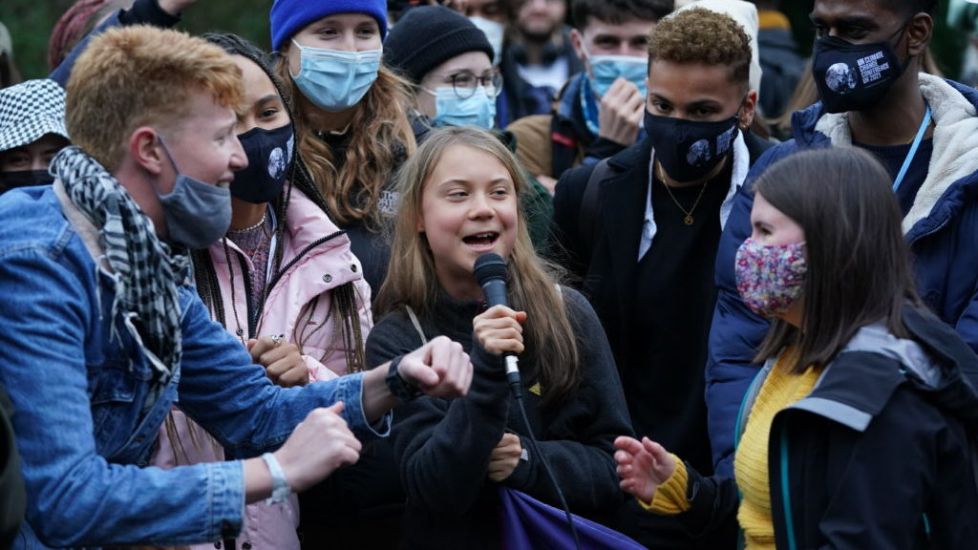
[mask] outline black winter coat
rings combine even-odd
[[[776,542],[778,549],[974,549],[978,540],[978,470],[975,442],[978,435],[978,394],[973,383],[978,379],[978,357],[953,330],[927,312],[906,308],[904,322],[913,338],[936,362],[938,381],[934,386],[926,383],[908,365],[888,354],[861,349],[843,352],[828,366],[810,395],[775,415],[769,439],[769,478]],[[738,500],[734,481],[702,477],[691,470],[687,494],[693,506],[682,518],[694,529],[716,529],[735,521]],[[762,382],[766,369],[755,382],[755,388]]]
[[[527,453],[527,435],[517,408],[510,395],[501,359],[473,344],[471,319],[482,311],[480,303],[455,301],[442,292],[430,318],[422,315],[421,324],[427,340],[442,334],[459,342],[470,355],[475,371],[468,395],[452,400],[423,397],[397,408],[391,436],[408,500],[403,526],[407,548],[499,548],[501,532],[498,518],[501,508],[496,485],[487,479],[489,455],[507,430],[518,434]],[[555,407],[544,409],[537,394],[523,390],[527,413],[537,439],[573,512],[601,520],[604,514],[613,514],[625,499],[618,486],[613,445],[615,437],[632,433],[616,369],[596,317],[582,296],[571,289],[562,290],[578,344],[581,369],[580,385],[576,393]],[[420,346],[420,336],[403,311],[394,312],[378,322],[367,341],[367,363],[376,365]],[[530,454],[502,484],[559,507],[559,501],[539,461]],[[533,364],[525,358],[520,366],[525,388],[533,387]]]

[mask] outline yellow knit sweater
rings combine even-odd
[[[772,518],[768,463],[769,438],[773,418],[779,412],[809,394],[817,381],[821,371],[809,368],[803,374],[794,374],[785,367],[786,358],[792,354],[786,353],[782,354],[762,385],[752,408],[735,456],[734,473],[742,498],[738,512],[738,521],[745,537],[745,549],[750,550],[775,550],[774,528]]]
[[[748,420],[735,457],[735,478],[743,497],[738,512],[738,521],[744,533],[746,550],[775,550],[774,530],[772,518],[768,468],[768,447],[770,431],[773,419],[777,413],[809,394],[817,381],[821,371],[809,368],[803,374],[793,374],[784,365],[792,354],[787,351],[781,355],[762,385],[750,412]],[[683,462],[676,457],[677,467],[668,480],[658,487],[652,502],[639,502],[646,509],[655,513],[666,515],[678,514],[689,509],[690,505],[685,496],[688,476]]]

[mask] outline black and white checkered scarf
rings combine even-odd
[[[105,257],[115,275],[117,286],[112,308],[113,335],[115,331],[115,321],[120,315],[145,353],[154,369],[154,383],[143,409],[143,413],[148,411],[179,367],[182,351],[178,282],[189,276],[189,261],[185,256],[171,255],[169,247],[156,236],[152,222],[142,211],[118,181],[99,163],[76,147],[65,147],[51,162],[52,173],[61,180],[68,197],[97,227]]]

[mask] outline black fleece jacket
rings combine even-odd
[[[483,310],[478,302],[458,302],[442,293],[429,314],[420,319],[427,340],[442,334],[461,343],[471,357],[475,372],[467,397],[451,400],[422,397],[397,409],[392,437],[408,502],[403,524],[406,547],[419,548],[499,547],[500,538],[499,517],[500,506],[496,485],[487,479],[489,456],[507,430],[520,435],[523,448],[530,452],[523,424],[506,382],[501,359],[473,344],[472,319]],[[614,511],[622,502],[613,457],[613,438],[632,431],[617,372],[600,323],[584,298],[574,290],[562,289],[577,340],[582,371],[579,389],[554,408],[543,409],[536,393],[524,391],[526,407],[541,453],[545,455],[573,512],[598,519]],[[386,316],[371,332],[367,344],[367,363],[377,365],[420,346],[421,338],[403,310]],[[503,484],[559,507],[558,499],[537,457],[530,455]],[[525,358],[520,366],[527,389],[533,385],[533,365]]]

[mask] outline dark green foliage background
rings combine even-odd
[[[13,38],[15,59],[25,79],[43,77],[48,73],[46,59],[48,42],[52,27],[63,12],[72,5],[73,0],[0,0],[0,22],[7,26]],[[200,0],[197,4],[189,8],[178,28],[196,34],[211,31],[229,31],[237,33],[255,42],[264,49],[270,48],[268,15],[272,0]]]
[[[72,0],[0,0],[0,19],[8,28],[13,36],[15,56],[19,67],[25,78],[37,78],[47,74],[46,59],[47,44],[51,28],[61,14],[72,4]],[[217,30],[236,32],[267,49],[269,45],[268,12],[273,0],[201,0],[189,9],[179,28],[195,33]],[[963,34],[949,30],[945,23],[946,2],[942,2],[942,12],[938,19],[932,47],[942,70],[952,79],[958,74],[965,38]],[[783,2],[795,28],[798,42],[809,51],[814,33],[807,17],[814,0],[792,0]]]

